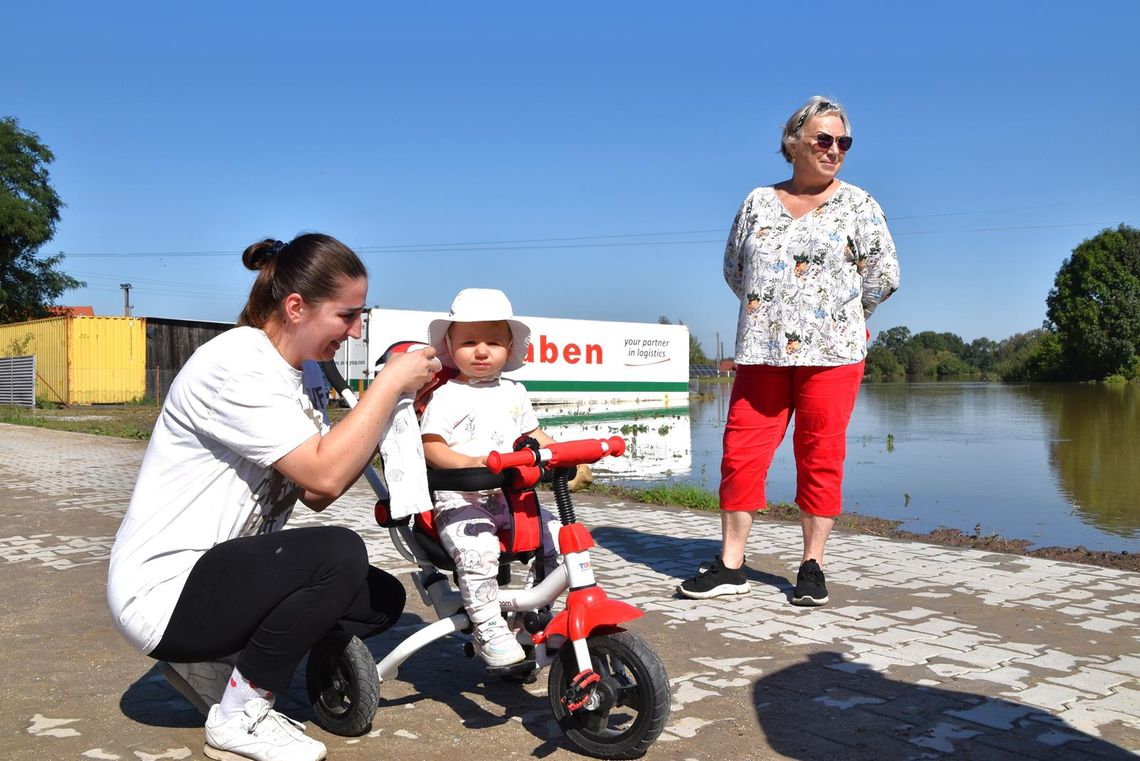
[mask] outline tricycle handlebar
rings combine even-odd
[[[626,445],[623,438],[616,436],[606,439],[587,439],[553,443],[536,451],[529,448],[511,452],[491,452],[487,458],[487,467],[494,473],[498,473],[507,468],[532,466],[540,463],[555,467],[565,467],[596,462],[606,456],[620,456],[624,453]]]

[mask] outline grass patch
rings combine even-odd
[[[37,427],[129,439],[149,440],[159,408],[135,405],[123,406],[77,406],[69,408],[28,408],[12,406],[0,406],[0,423]]]
[[[23,425],[28,426],[35,425],[34,411],[24,407],[10,406],[4,405],[0,407],[0,422],[18,425]]]
[[[689,484],[656,485],[644,488],[628,487],[594,483],[588,487],[588,491],[633,501],[659,505],[676,505],[698,510],[715,512],[719,510],[719,502],[717,494],[701,487]]]

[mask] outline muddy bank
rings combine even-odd
[[[948,545],[1004,553],[1037,557],[1057,561],[1081,563],[1135,572],[1140,572],[1140,553],[1116,552],[1093,552],[1081,546],[1073,548],[1047,547],[1030,550],[1031,542],[1026,540],[1008,539],[999,536],[969,535],[954,529],[941,528],[927,533],[917,533],[897,529],[902,522],[853,514],[843,514],[837,521],[836,528],[891,538],[922,541],[933,544]],[[772,505],[768,510],[758,516],[759,520],[799,521],[799,510],[792,505]]]

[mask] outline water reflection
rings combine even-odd
[[[850,427],[844,500],[846,510],[902,521],[904,528],[922,532],[942,526],[1029,540],[1036,546],[1082,544],[1093,550],[1140,550],[1140,388],[1061,384],[1025,386],[941,382],[864,384]],[[542,426],[558,439],[623,434],[630,442],[631,456],[598,464],[597,473],[619,483],[691,482],[712,490],[718,488],[721,439],[730,386],[709,383],[690,396],[688,410],[611,412],[606,418],[573,417],[544,420]],[[777,453],[768,480],[769,499],[790,502],[796,489],[789,436]]]
[[[971,383],[867,384],[861,394],[856,424],[865,430],[895,432],[895,437],[924,452],[923,461],[909,459],[913,483],[937,485],[941,492],[972,502],[980,523],[1008,537],[1027,538],[1038,544],[1083,544],[1100,549],[1137,550],[1140,533],[1140,473],[1135,466],[1140,450],[1140,390],[1135,386],[1113,387],[1079,384],[1010,385]],[[941,471],[949,468],[961,483],[945,485]],[[969,515],[955,526],[967,531]]]
[[[602,438],[619,435],[627,441],[627,454],[619,458],[607,457],[592,466],[595,476],[609,476],[612,483],[638,484],[670,482],[693,482],[691,418],[687,407],[671,409],[632,410],[594,415],[543,417],[539,410],[543,430],[556,439]]]
[[[1062,492],[1076,507],[1101,529],[1126,536],[1137,536],[1137,512],[1140,499],[1140,395],[1135,387],[1081,386],[1060,393],[1056,389],[1028,390],[1049,412],[1051,432],[1049,450],[1050,465],[1057,474]]]

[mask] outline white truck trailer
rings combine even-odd
[[[505,375],[526,385],[534,405],[544,407],[540,414],[593,414],[627,409],[678,408],[688,407],[689,357],[689,332],[685,325],[582,320],[523,316],[517,317],[531,327],[531,342],[525,367]],[[446,313],[373,308],[367,311],[362,338],[342,345],[335,362],[353,388],[362,389],[374,378],[377,361],[393,343],[411,340],[426,342],[430,320],[446,317]]]

